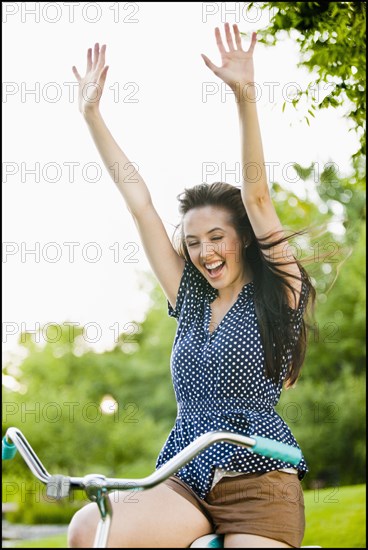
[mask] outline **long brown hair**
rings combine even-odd
[[[230,220],[240,239],[246,239],[248,244],[243,253],[242,260],[253,269],[254,300],[265,356],[265,375],[278,383],[286,360],[288,361],[285,380],[287,386],[292,386],[298,378],[306,354],[307,334],[308,325],[303,316],[299,333],[295,334],[293,318],[287,301],[286,286],[296,295],[295,290],[288,280],[289,276],[303,281],[308,291],[308,300],[313,309],[316,293],[307,272],[298,260],[293,258],[300,271],[300,278],[286,273],[279,267],[290,263],[290,259],[286,262],[276,262],[265,256],[262,250],[266,250],[306,231],[295,232],[288,236],[271,240],[272,235],[259,239],[255,235],[247,214],[241,195],[240,188],[220,181],[210,184],[203,183],[191,188],[186,188],[177,198],[179,202],[179,211],[182,216],[181,222],[177,225],[173,238],[173,244],[180,256],[192,264],[185,240],[183,229],[183,219],[185,214],[192,209],[207,206],[219,207],[228,211],[230,215]],[[177,234],[179,230],[179,241]]]

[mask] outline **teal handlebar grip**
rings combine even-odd
[[[15,455],[17,451],[17,449],[15,445],[6,441],[6,435],[2,440],[2,458],[3,460],[12,459]]]
[[[253,451],[264,456],[272,458],[281,460],[292,464],[297,467],[302,457],[301,450],[295,447],[259,436],[250,436],[257,442],[252,448]]]

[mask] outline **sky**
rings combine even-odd
[[[248,48],[251,33],[266,26],[271,15],[256,7],[251,11],[242,3],[159,2],[47,3],[3,2],[3,350],[6,359],[18,352],[16,344],[21,332],[44,327],[38,338],[40,344],[58,337],[47,329],[49,323],[84,327],[85,342],[99,352],[113,347],[117,334],[141,321],[149,305],[144,273],[152,273],[133,221],[120,194],[105,168],[78,108],[76,80],[72,72],[73,65],[84,75],[87,50],[97,42],[107,45],[106,60],[109,70],[100,108],[107,126],[129,159],[137,165],[170,236],[179,220],[177,196],[186,187],[219,180],[240,185],[240,146],[237,113],[234,98],[225,86],[204,64],[201,53],[205,53],[216,65],[221,63],[214,36],[214,27],[235,23],[248,34],[243,47]],[[300,58],[295,42],[286,36],[271,48],[257,43],[254,55],[256,81],[260,91],[257,105],[269,177],[302,197],[305,187],[290,167],[295,161],[306,167],[313,160],[317,171],[333,158],[342,174],[349,172],[351,154],[357,150],[358,141],[340,109],[324,110],[307,124],[303,119],[307,106],[296,111],[290,104],[294,90],[307,86],[314,76],[296,65]]]

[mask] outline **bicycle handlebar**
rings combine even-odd
[[[211,445],[219,441],[246,447],[251,451],[264,456],[285,461],[295,466],[301,461],[301,449],[272,440],[258,436],[249,437],[227,431],[215,431],[206,433],[199,437],[153,473],[146,477],[138,479],[108,478],[98,474],[92,474],[81,477],[73,477],[49,474],[21,431],[14,427],[10,427],[7,431],[2,444],[2,455],[3,459],[13,458],[18,450],[34,475],[42,482],[47,485],[47,496],[58,499],[68,496],[71,490],[80,489],[85,490],[90,500],[95,500],[100,491],[123,490],[130,489],[139,490],[151,488],[159,484],[178,471],[198,454]]]
[[[297,448],[258,436],[248,437],[225,431],[216,431],[203,434],[152,474],[144,478],[136,479],[116,479],[97,474],[92,474],[81,477],[72,477],[49,474],[21,431],[13,426],[7,430],[2,442],[2,455],[3,459],[13,458],[18,450],[34,475],[47,486],[46,492],[48,497],[60,499],[69,495],[71,490],[80,489],[84,490],[89,500],[96,502],[100,512],[100,519],[95,535],[94,548],[106,548],[110,530],[113,510],[108,491],[129,489],[140,490],[154,487],[176,472],[206,448],[214,443],[222,441],[248,448],[253,452],[269,457],[279,459],[296,466],[301,460],[301,451]]]

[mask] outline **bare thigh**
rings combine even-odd
[[[136,492],[126,491],[110,493],[113,511],[113,515],[108,544],[108,548],[180,548],[188,547],[195,539],[212,532],[212,526],[204,514],[194,505],[177,493],[165,485],[162,484],[151,489]],[[77,512],[73,517],[69,527],[68,536],[69,547],[91,548],[100,516],[96,503],[90,503]]]

